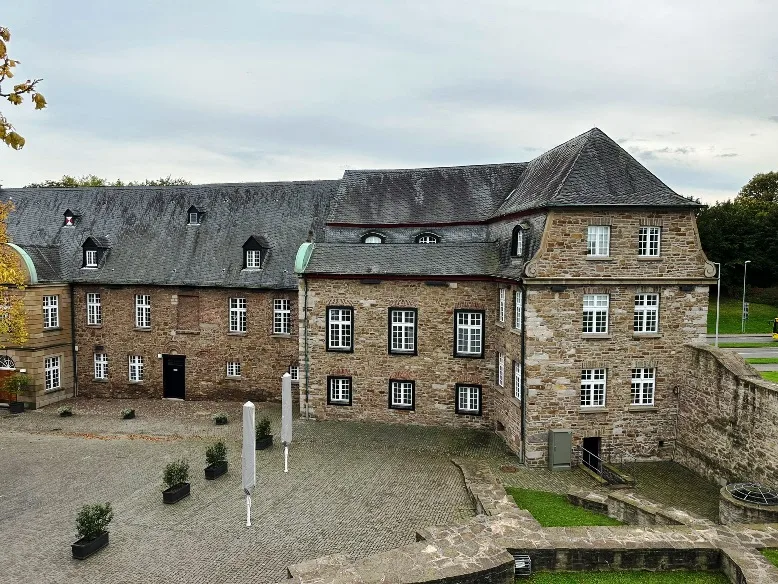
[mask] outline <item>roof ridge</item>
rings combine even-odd
[[[593,132],[600,129],[595,127],[581,134],[574,139],[586,135],[586,137],[583,141],[567,171],[554,192],[548,197],[547,203],[550,203],[555,196],[559,193],[566,182],[569,176],[576,164],[585,146],[589,141]]]
[[[512,166],[530,163],[526,161],[520,161],[518,162],[511,162],[489,163],[465,165],[436,166],[422,167],[398,168],[375,168],[353,169],[345,169],[344,176],[348,173],[373,172],[387,172],[385,173],[395,172],[399,173],[402,172],[417,171],[436,170],[455,169],[478,168],[508,166]]]
[[[335,178],[333,179],[319,179],[276,181],[227,182],[225,183],[200,183],[188,185],[96,185],[69,187],[54,186],[52,187],[0,187],[0,193],[8,191],[38,192],[41,191],[75,191],[83,189],[118,189],[122,190],[129,189],[188,189],[202,187],[239,186],[270,185],[307,184],[336,183],[340,182],[342,178]]]

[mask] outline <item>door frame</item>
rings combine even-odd
[[[163,399],[172,399],[185,400],[186,396],[186,356],[177,354],[163,354],[162,357]],[[182,362],[180,366],[183,370],[180,375],[181,381],[181,395],[168,395],[171,393],[179,393],[172,391],[174,388],[168,386],[168,367],[174,367],[174,365],[170,363],[171,359],[181,360]]]

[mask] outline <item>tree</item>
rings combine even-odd
[[[112,182],[104,178],[91,174],[78,178],[67,175],[58,180],[47,180],[40,183],[30,183],[23,188],[64,188],[87,187],[116,186],[167,186],[190,185],[193,183],[182,178],[173,178],[169,175],[155,180],[146,179],[142,182],[136,181],[123,182],[120,178]]]
[[[744,201],[748,200],[774,203],[778,203],[778,172],[774,172],[760,173],[756,174],[747,184],[742,187],[735,201]]]
[[[36,88],[41,79],[26,80],[13,86],[11,90],[3,90],[3,83],[14,77],[14,70],[21,61],[10,59],[7,50],[7,43],[10,42],[11,34],[7,28],[0,26],[0,98],[4,98],[12,104],[18,106],[24,102],[25,97],[29,97],[36,110],[45,108],[47,104],[45,98]],[[25,144],[25,139],[14,130],[14,128],[0,111],[0,140],[12,148],[17,150],[22,148]]]
[[[24,345],[29,337],[26,325],[23,291],[26,283],[26,275],[15,253],[9,246],[5,245],[9,241],[6,226],[7,217],[13,209],[12,203],[0,203],[0,350],[8,345]]]

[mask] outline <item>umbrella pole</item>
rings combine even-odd
[[[284,472],[288,474],[288,444],[284,442]]]
[[[247,514],[246,526],[249,527],[251,526],[251,520],[250,522],[251,512],[251,496],[247,494],[246,496]]]

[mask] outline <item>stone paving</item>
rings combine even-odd
[[[282,448],[257,452],[258,484],[254,498],[253,527],[245,528],[245,505],[240,483],[240,404],[203,402],[72,400],[75,416],[61,419],[51,407],[15,416],[0,412],[0,531],[3,535],[2,583],[43,583],[272,582],[285,578],[287,565],[338,552],[358,558],[414,542],[416,529],[429,525],[463,521],[475,514],[459,470],[449,461],[451,456],[482,458],[497,466],[516,463],[497,436],[473,431],[357,423],[296,421],[288,475],[283,474]],[[108,547],[84,562],[70,559],[70,545],[75,539],[74,517],[82,504],[110,500],[115,510]],[[166,463],[181,456],[190,459],[192,496],[171,507],[161,504],[161,472]],[[216,481],[203,480],[204,448],[216,437],[225,438],[229,449],[230,472]],[[280,424],[280,407],[261,403],[257,416],[268,415],[276,433]],[[225,410],[232,421],[226,426],[214,426],[210,415]],[[121,421],[119,411],[127,406],[136,408],[137,419]]]

